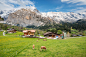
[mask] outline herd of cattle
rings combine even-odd
[[[42,51],[42,49],[45,49],[46,51],[46,47],[45,46],[41,46],[40,51]],[[34,50],[35,46],[33,43],[33,48]],[[48,41],[45,39],[43,39],[43,41]],[[38,43],[39,38],[37,41]]]

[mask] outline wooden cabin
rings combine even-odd
[[[56,36],[60,37],[62,35],[50,32],[47,32],[43,34],[45,35],[43,36],[47,37],[56,38]]]
[[[34,36],[36,31],[34,30],[23,30],[24,36],[25,36],[29,35],[30,37],[30,35],[33,36]]]
[[[16,33],[17,30],[13,29],[7,29],[7,32],[10,33]]]

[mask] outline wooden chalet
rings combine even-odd
[[[10,33],[16,33],[17,30],[13,29],[7,29],[7,32]]]
[[[31,36],[34,36],[36,31],[34,30],[23,30],[24,36],[29,36],[27,35]]]
[[[50,32],[46,32],[45,34],[44,32],[44,36],[47,37],[56,38],[57,36],[60,37],[62,35]]]

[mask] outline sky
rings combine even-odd
[[[6,10],[15,9],[26,8],[33,7],[37,9],[41,12],[73,12],[77,13],[86,11],[86,0],[0,0],[0,10]]]

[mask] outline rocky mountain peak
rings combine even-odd
[[[4,11],[0,10],[0,15],[3,19],[4,17],[4,21],[5,19],[8,23],[11,22],[10,24],[15,24],[13,25],[21,24],[18,26],[24,26],[25,27],[31,25],[39,26],[44,25],[47,23],[47,24],[60,23],[61,21],[66,22],[71,22],[71,23],[75,22],[80,19],[86,19],[86,12],[77,13],[71,12],[46,12],[48,13],[44,12],[41,12],[35,8],[34,7],[30,7],[28,8],[24,9],[26,8],[22,8],[19,10],[14,10],[16,9],[10,10],[2,10]]]
[[[13,13],[9,14],[8,19],[5,21],[8,23],[13,24],[17,26],[17,25],[25,27],[28,26],[32,25],[37,26],[45,25],[46,23],[49,24],[53,24],[54,21],[48,17],[41,17],[40,13],[38,12],[40,14],[37,14],[37,11],[31,11],[30,9],[26,9],[22,8],[23,9],[18,10]]]

